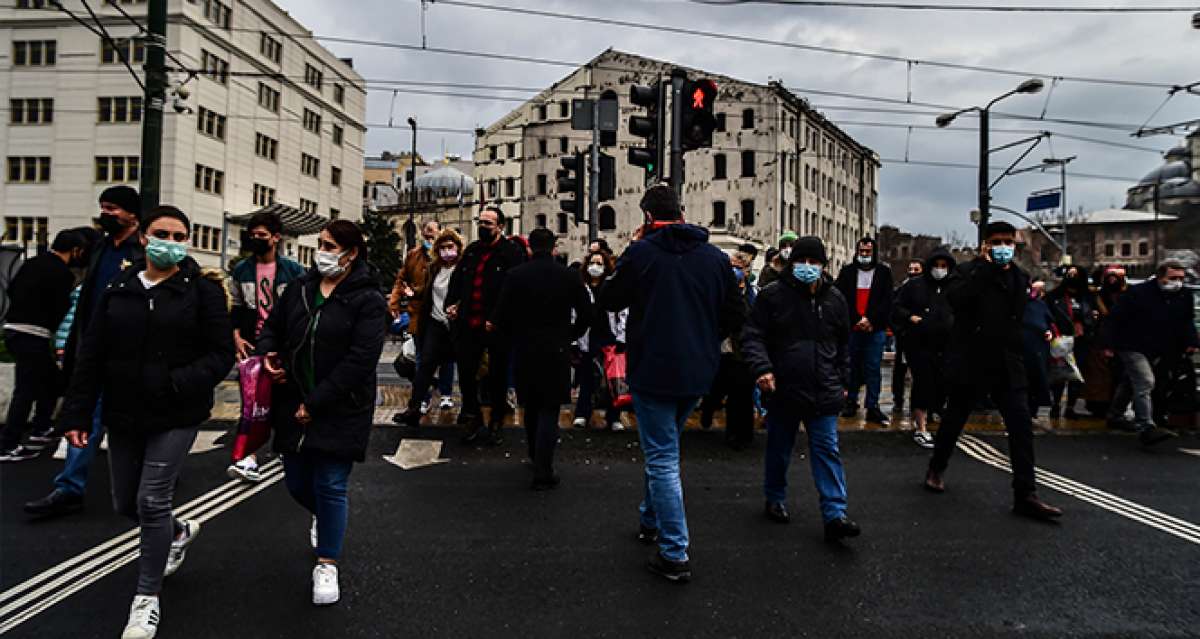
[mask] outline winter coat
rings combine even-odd
[[[746,311],[728,256],[708,242],[708,230],[690,224],[671,224],[650,233],[643,239],[630,244],[621,257],[613,274],[600,290],[599,303],[602,309],[614,312],[630,308],[627,324],[627,379],[634,392],[662,398],[697,398],[708,392],[716,375],[720,358],[720,342],[744,323]]]
[[[926,259],[924,271],[921,276],[907,280],[900,288],[893,303],[891,323],[897,333],[903,334],[905,349],[913,351],[922,351],[936,354],[945,352],[954,322],[954,315],[946,295],[956,276],[953,271],[956,262],[948,252],[939,248]],[[932,276],[932,266],[936,259],[948,260],[951,271],[946,277],[939,281]],[[914,315],[923,319],[917,323],[911,322]]]
[[[82,282],[79,296],[75,306],[74,321],[64,351],[63,372],[68,377],[72,374],[74,363],[80,349],[83,336],[91,319],[97,300],[110,282],[99,282],[95,281],[98,276],[97,271],[103,252],[113,250],[112,237],[105,236],[89,249],[89,263]],[[129,266],[144,259],[144,249],[140,242],[140,235],[136,232],[120,244],[120,249],[130,252]],[[122,271],[128,271],[127,265]]]
[[[465,248],[452,276],[445,302],[445,309],[458,304],[457,319],[452,322],[452,331],[457,335],[465,331],[483,332],[483,324],[471,326],[471,306],[476,287],[475,281],[478,268],[486,253],[484,242],[476,240]],[[482,321],[490,320],[497,303],[506,276],[509,271],[527,261],[527,252],[521,243],[502,237],[491,249],[492,255],[487,260],[482,277],[480,296],[482,304]]]
[[[588,291],[577,275],[546,254],[539,255],[508,273],[494,315],[494,328],[512,342],[515,356],[515,377],[518,399],[525,406],[555,406],[570,402],[571,344],[586,332],[593,316],[593,307]]]
[[[1200,347],[1200,343],[1195,326],[1193,295],[1191,291],[1185,290],[1173,295],[1166,294],[1161,289],[1156,278],[1152,278],[1132,287],[1120,298],[1107,323],[1108,341],[1116,351],[1138,352],[1152,359],[1165,356],[1172,357],[1178,356],[1186,347]]]
[[[252,256],[238,263],[233,269],[229,283],[229,289],[233,302],[232,316],[234,327],[239,331],[241,338],[253,343],[256,336],[258,315],[257,274],[257,260]],[[298,263],[285,257],[277,255],[274,285],[274,294],[276,302],[280,299],[287,285],[303,276],[306,270]]]
[[[891,304],[894,293],[892,274],[889,265],[875,260],[873,264],[873,276],[866,313],[861,316],[858,312],[856,303],[858,274],[861,272],[857,263],[853,262],[842,267],[835,284],[846,300],[851,326],[856,325],[863,315],[867,318],[875,332],[886,330],[891,316]]]
[[[1017,265],[1011,264],[1005,269],[980,257],[958,266],[956,277],[946,294],[955,318],[947,353],[946,378],[950,384],[989,387],[1026,388],[1028,382],[1024,365],[1023,326],[1025,306],[1028,300],[1029,278]]]
[[[435,261],[430,263],[426,270],[424,279],[420,289],[414,288],[414,293],[420,291],[419,298],[409,301],[410,322],[408,332],[415,337],[420,336],[419,327],[427,325],[426,322],[434,321],[432,317],[434,285],[437,276],[443,269],[448,268],[453,269],[453,266],[447,266],[439,261]],[[389,300],[389,310],[391,310],[390,299]]]
[[[1093,335],[1098,321],[1092,314],[1099,312],[1095,296],[1084,286],[1081,292],[1068,298],[1069,294],[1066,289],[1065,285],[1061,285],[1052,291],[1046,294],[1045,300],[1054,310],[1058,316],[1065,317],[1068,321],[1067,330],[1063,330],[1062,334],[1084,339],[1088,339]],[[1082,334],[1076,335],[1075,323],[1078,323]],[[1082,339],[1075,339],[1078,344]]]
[[[428,277],[433,258],[430,250],[418,245],[406,255],[402,268],[397,273],[393,287],[388,298],[388,309],[394,316],[406,310],[410,317],[409,332],[414,335],[418,335],[420,323],[426,314],[423,310],[426,284],[431,281]],[[413,294],[406,304],[401,302],[403,291],[406,286],[413,290]]]
[[[774,374],[777,389],[771,402],[782,402],[806,416],[822,416],[836,414],[843,405],[844,391],[849,381],[850,362],[848,346],[850,326],[846,300],[827,278],[822,279],[816,293],[788,273],[783,273],[775,284],[762,290],[742,331],[742,355],[754,380],[769,372]]]
[[[8,285],[7,292],[10,304],[5,320],[6,325],[25,325],[30,330],[40,330],[47,340],[57,328],[70,308],[72,290],[74,286],[74,276],[64,261],[55,253],[45,253],[24,262]]]
[[[103,395],[102,422],[109,429],[146,435],[177,428],[195,427],[209,418],[213,402],[213,389],[231,371],[234,361],[231,318],[224,285],[216,271],[202,273],[198,264],[190,258],[184,258],[177,273],[147,290],[136,273],[145,270],[145,262],[138,262],[127,268],[100,295],[82,344],[59,422],[61,430],[90,429],[97,400]]]
[[[376,370],[389,324],[386,301],[380,292],[372,267],[356,259],[350,272],[320,307],[315,306],[321,278],[314,268],[286,289],[264,326],[256,346],[257,354],[278,353],[287,377],[285,384],[275,386],[272,397],[272,422],[275,433],[274,447],[279,452],[314,451],[347,460],[364,461],[373,417],[377,383]],[[311,392],[305,392],[300,383],[302,351],[311,347],[314,384]],[[313,420],[304,427],[295,420],[295,413],[302,402]],[[307,332],[315,319],[315,338],[308,345]]]

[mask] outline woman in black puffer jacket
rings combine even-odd
[[[282,454],[287,488],[294,498],[313,515],[312,541],[319,561],[313,571],[313,604],[335,604],[339,597],[336,562],[341,551],[348,515],[347,483],[353,462],[364,461],[372,423],[376,390],[376,370],[390,318],[386,302],[367,262],[367,249],[362,233],[354,223],[340,219],[327,225],[320,233],[315,267],[287,288],[265,323],[257,344],[257,353],[266,355],[268,372],[277,380],[272,394],[272,418],[275,450]]]

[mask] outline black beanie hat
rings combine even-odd
[[[822,241],[817,237],[813,236],[805,236],[796,240],[791,249],[788,262],[793,263],[805,258],[816,258],[823,264],[827,264],[828,261],[825,248]]]
[[[140,218],[141,214],[141,199],[136,189],[126,185],[117,185],[105,189],[99,196],[98,201],[101,203],[107,202],[115,205]]]

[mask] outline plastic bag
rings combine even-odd
[[[632,395],[626,379],[626,354],[622,351],[618,352],[616,345],[603,346],[605,378],[612,401],[612,408],[623,409],[632,405]]]
[[[415,378],[416,368],[416,352],[415,341],[410,335],[405,335],[401,344],[400,353],[393,362],[393,366],[399,376],[403,378],[411,381]]]
[[[269,440],[271,431],[270,416],[272,388],[272,381],[265,369],[263,356],[252,356],[238,363],[239,379],[242,403],[242,413],[233,445],[232,458],[235,463],[255,452]]]
[[[1072,336],[1057,336],[1050,342],[1050,355],[1054,358],[1064,358],[1069,355],[1073,355],[1074,339]]]
[[[1068,352],[1065,357],[1051,357],[1048,363],[1047,377],[1050,385],[1065,383],[1082,383],[1084,379],[1076,363],[1073,353]]]

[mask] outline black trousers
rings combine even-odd
[[[939,353],[911,348],[904,356],[907,361],[907,369],[911,371],[913,380],[911,396],[911,408],[933,412],[941,412],[945,399],[944,382],[942,372],[943,354]],[[903,395],[902,390],[896,396],[899,402]]]
[[[475,331],[464,331],[457,336],[456,352],[459,371],[459,383],[463,398],[462,415],[473,417],[481,416],[478,373],[485,351],[488,358],[488,374],[485,379],[492,408],[490,422],[494,424],[500,423],[509,410],[506,400],[508,387],[509,364],[511,353],[511,345],[497,335]]]
[[[720,407],[724,400],[725,406],[726,425],[725,436],[728,444],[748,445],[753,441],[754,427],[754,402],[753,398],[755,381],[751,379],[746,365],[731,354],[722,354],[717,374],[710,391],[703,399],[701,405],[702,416],[711,421],[713,415]]]
[[[1008,435],[1009,457],[1013,473],[1012,486],[1016,500],[1036,492],[1034,450],[1031,418],[1025,388],[1009,388],[1006,381],[979,386],[956,385],[950,389],[947,409],[936,435],[934,452],[929,467],[939,473],[944,472],[971,411],[978,399],[989,396],[1003,418]]]
[[[548,480],[554,475],[553,466],[554,454],[559,434],[559,421],[560,406],[556,405],[524,404],[523,409],[523,418],[527,441],[529,457],[533,465],[535,479]]]
[[[419,362],[413,383],[409,409],[414,410],[419,408],[422,402],[428,399],[430,390],[438,371],[444,366],[455,362],[455,353],[449,327],[430,317],[423,322],[419,339]]]
[[[895,408],[902,408],[905,402],[906,379],[912,365],[904,339],[897,337],[895,341],[895,346],[893,366],[892,387],[893,400]],[[916,391],[916,373],[913,369],[914,385],[914,394]],[[915,396],[911,401],[914,408],[916,404]]]
[[[7,450],[19,444],[24,435],[31,430],[30,413],[34,411],[32,428],[40,432],[52,426],[53,413],[59,392],[59,371],[48,339],[13,331],[5,331],[5,346],[15,359],[15,380],[5,425],[0,434],[0,449]]]

